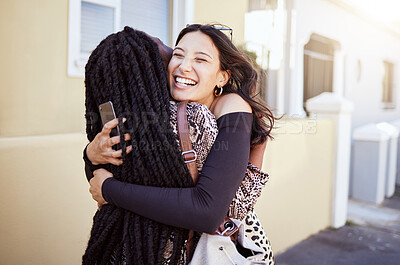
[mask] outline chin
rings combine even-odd
[[[190,100],[190,94],[188,93],[186,93],[182,91],[173,90],[171,93],[172,98],[173,98],[178,101]]]

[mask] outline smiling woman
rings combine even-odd
[[[215,87],[223,87],[229,79],[229,71],[220,69],[219,53],[209,36],[201,32],[197,31],[186,34],[181,38],[178,44],[175,48],[168,67],[170,88],[171,96],[178,101],[189,100],[203,104],[210,108],[215,96],[214,91]]]

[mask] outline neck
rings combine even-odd
[[[209,105],[206,105],[210,111],[214,114],[214,110],[215,110],[216,103],[218,100],[218,98],[214,97],[213,98],[213,99]]]
[[[206,107],[210,110],[212,110],[212,108],[213,108],[216,97],[213,96],[209,98],[203,102],[197,102],[202,104],[206,106],[208,106]]]

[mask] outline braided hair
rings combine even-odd
[[[125,26],[123,31],[111,35],[102,41],[92,53],[85,68],[86,105],[86,129],[88,140],[92,141],[102,128],[98,107],[102,103],[112,100],[119,123],[123,162],[122,166],[106,165],[106,169],[112,173],[117,180],[143,185],[170,187],[186,187],[193,186],[193,181],[183,161],[176,138],[169,121],[170,113],[166,71],[156,43],[144,33]],[[105,204],[97,211],[93,219],[93,224],[87,248],[83,257],[83,264],[177,264],[182,263],[182,253],[187,235],[187,230],[162,224],[109,204]],[[125,149],[128,144],[122,139],[125,133],[131,134],[133,151],[127,155]],[[126,117],[126,122],[122,123],[122,117]],[[166,257],[166,246],[173,249],[168,249]]]

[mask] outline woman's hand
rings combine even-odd
[[[116,151],[112,149],[113,145],[120,143],[120,136],[115,136],[110,138],[110,131],[118,125],[118,119],[116,118],[106,123],[103,127],[102,132],[98,133],[92,142],[88,145],[86,150],[88,159],[95,165],[101,164],[105,164],[110,163],[116,165],[121,165],[123,161],[120,159],[122,155],[122,149]],[[126,149],[126,153],[130,153],[132,150],[132,146],[128,146]],[[131,139],[129,134],[124,134],[125,141],[126,141]]]
[[[99,169],[98,169],[93,172],[94,176],[90,181],[90,185],[89,192],[91,193],[92,197],[98,204],[98,205],[99,210],[101,206],[107,203],[103,197],[102,194],[102,186],[105,180],[111,177],[113,177],[113,174],[106,170],[102,168],[101,168]]]

